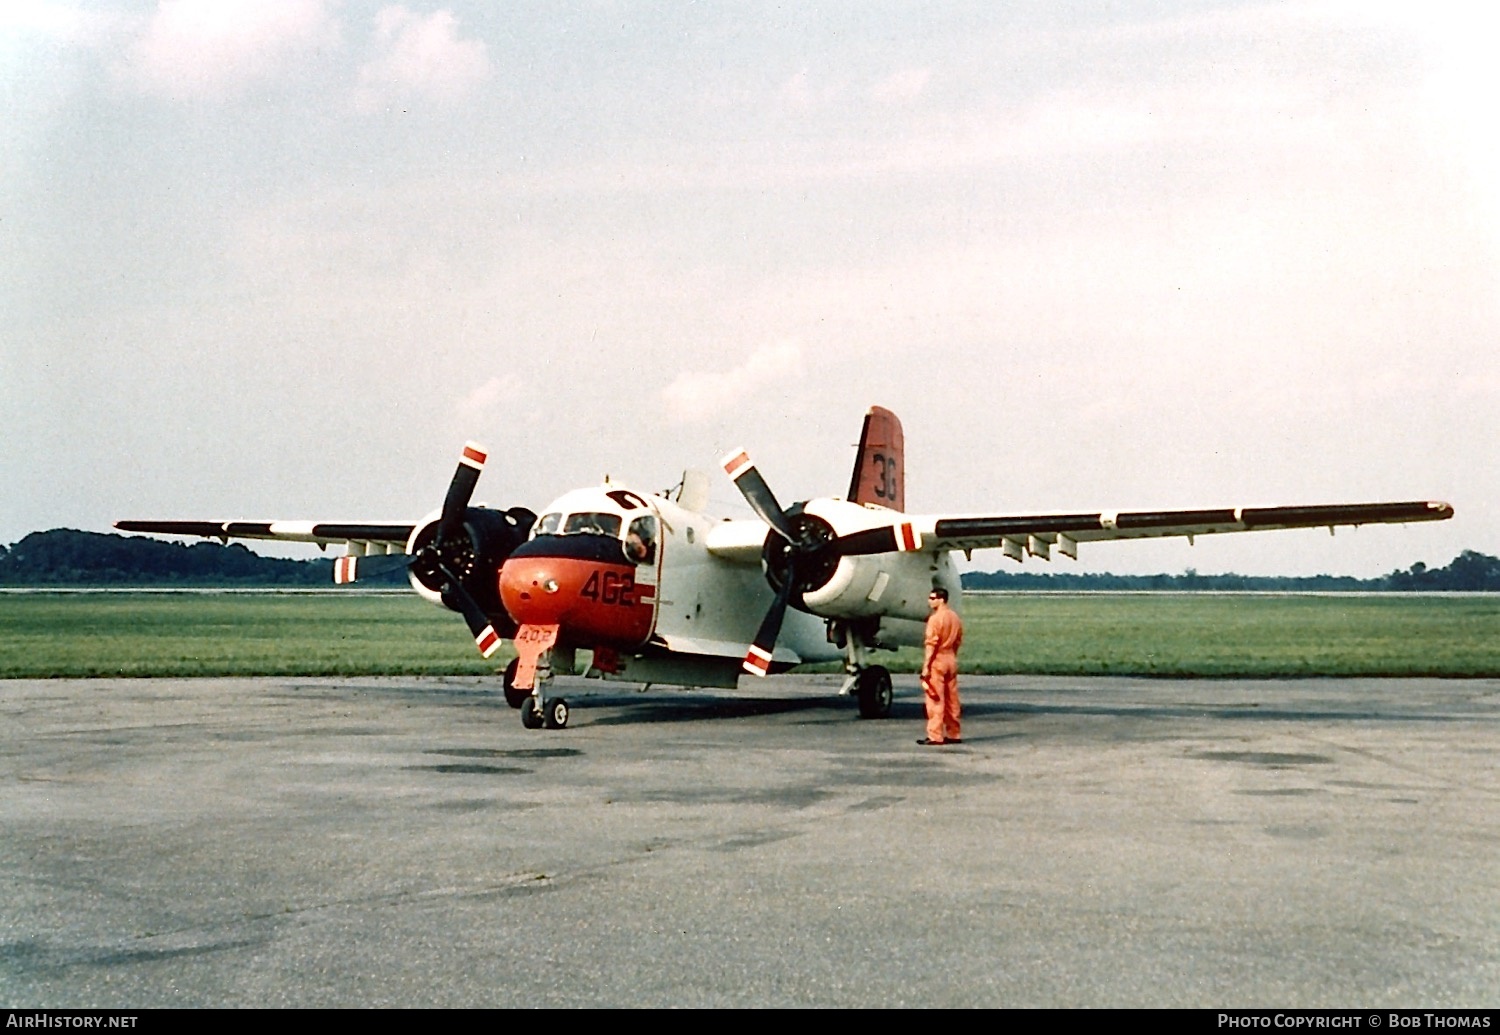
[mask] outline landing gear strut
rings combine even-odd
[[[841,689],[842,694],[854,694],[858,702],[860,719],[879,719],[888,717],[892,706],[893,692],[889,671],[883,666],[869,664],[870,650],[858,629],[846,626],[835,630],[844,649],[846,678]]]

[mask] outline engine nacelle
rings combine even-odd
[[[824,617],[850,620],[879,615],[924,622],[929,613],[928,595],[933,586],[943,584],[935,578],[943,567],[952,568],[951,560],[944,554],[938,558],[926,553],[891,553],[876,555],[841,558],[831,577],[820,587],[804,591],[802,601],[809,612]]]
[[[931,588],[942,585],[956,602],[960,591],[959,575],[948,552],[892,552],[880,554],[838,557],[835,563],[805,572],[806,580],[793,600],[794,606],[821,617],[850,621],[874,617],[924,622],[929,614],[927,598]],[[818,499],[793,508],[791,521],[798,525],[820,524],[828,537],[840,537],[892,524],[895,512],[863,506],[840,500]],[[774,550],[778,545],[771,540],[766,560],[773,584],[777,584]]]
[[[499,594],[498,572],[515,547],[527,540],[537,515],[526,509],[518,507],[503,511],[484,507],[470,507],[465,510],[464,529],[466,541],[444,545],[444,559],[470,595],[491,620],[502,620],[507,616]],[[442,592],[448,578],[433,561],[418,559],[409,570],[409,580],[415,592],[429,602],[461,612],[461,608]],[[415,527],[407,543],[406,553],[415,555],[435,540],[441,512],[433,511]]]

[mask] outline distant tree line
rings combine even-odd
[[[242,545],[206,541],[186,545],[145,537],[58,529],[30,534],[10,547],[0,545],[0,586],[128,586],[239,587],[324,586],[332,585],[332,558],[293,560],[260,556]],[[1378,578],[1362,579],[1347,576],[1275,577],[1236,575],[1200,575],[1191,569],[1180,575],[1041,574],[1001,572],[968,572],[961,577],[965,589],[1042,590],[1299,591],[1500,591],[1500,558],[1466,550],[1444,568],[1427,568],[1422,562]],[[370,585],[403,585],[406,573],[399,571],[361,582]]]
[[[1080,591],[1095,590],[1234,591],[1500,591],[1500,559],[1466,549],[1446,567],[1432,569],[1419,562],[1409,568],[1371,579],[1326,575],[1302,577],[1252,576],[1234,574],[1201,575],[1191,569],[1180,575],[1041,574],[1001,572],[971,572],[961,575],[965,589],[1014,590],[1057,590]]]
[[[0,546],[0,586],[132,586],[237,587],[319,586],[332,585],[332,558],[298,560],[263,557],[238,544],[223,545],[216,542],[199,542],[188,545],[143,537],[58,529],[30,534],[8,548]]]

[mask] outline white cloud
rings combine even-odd
[[[445,10],[422,16],[398,5],[382,9],[376,17],[376,43],[380,53],[360,68],[356,104],[362,110],[369,111],[413,95],[444,102],[460,99],[489,77],[491,69],[485,45],[482,41],[459,39],[455,15]]]
[[[455,417],[462,433],[471,436],[489,434],[495,429],[504,427],[508,409],[513,409],[519,399],[527,397],[529,390],[525,384],[515,379],[492,376],[463,396],[455,406]]]
[[[127,52],[125,75],[144,91],[181,99],[197,96],[221,96],[278,76],[293,59],[313,56],[320,47],[335,47],[339,40],[338,26],[327,10],[325,0],[215,0],[211,3],[192,0],[162,0],[143,34]]]
[[[681,374],[660,393],[670,419],[678,423],[697,423],[705,421],[737,403],[741,403],[767,389],[779,386],[787,379],[800,373],[802,366],[801,348],[795,341],[761,346],[736,368],[716,373],[690,372]]]

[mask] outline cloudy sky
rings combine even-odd
[[[0,543],[57,525],[106,531],[117,518],[415,518],[438,504],[465,438],[492,448],[480,498],[534,507],[605,474],[654,490],[744,444],[784,500],[844,492],[863,410],[878,402],[903,417],[912,510],[981,513],[1448,499],[1459,515],[1449,524],[1096,545],[1071,570],[1378,574],[1419,561],[1443,565],[1464,547],[1500,555],[1500,135],[1494,13],[1461,4],[1162,2],[1120,3],[378,3],[301,0],[130,2],[0,4]],[[715,507],[746,513],[720,476]]]

